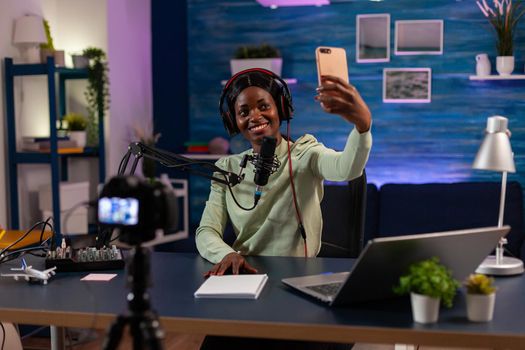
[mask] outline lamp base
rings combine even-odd
[[[481,274],[503,276],[522,274],[524,271],[524,266],[523,261],[517,258],[509,257],[503,257],[499,265],[496,260],[496,256],[492,255],[486,258],[478,267],[475,272]]]

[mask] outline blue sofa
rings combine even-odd
[[[372,184],[367,184],[367,197],[364,241],[377,237],[422,233],[490,226],[496,226],[498,221],[500,194],[500,183],[494,182],[463,182],[457,183],[397,184],[385,184],[379,188]],[[511,231],[507,236],[508,242],[506,248],[510,254],[525,260],[525,238],[523,212],[523,194],[521,185],[517,182],[508,182],[507,188],[504,220],[504,224],[511,226]]]
[[[323,231],[323,240],[336,242],[347,248],[343,251],[330,249],[321,251],[321,256],[357,256],[364,243],[373,238],[380,237],[462,229],[497,225],[500,193],[500,182],[459,182],[453,183],[402,184],[385,184],[378,188],[375,184],[366,184],[366,209],[364,221],[364,235],[358,239],[354,237],[356,228],[353,222],[360,213],[354,209],[360,198],[356,198],[352,184],[348,186],[332,184],[325,184],[325,196],[322,203],[324,224]],[[523,212],[523,194],[521,185],[517,182],[508,182],[507,189],[504,223],[511,226],[511,231],[507,236],[509,242],[506,247],[511,254],[525,260],[525,238]],[[194,234],[196,227],[194,227],[189,238],[155,247],[159,251],[196,252]],[[225,233],[225,240],[231,244],[235,237],[230,227]]]

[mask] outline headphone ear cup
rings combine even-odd
[[[225,129],[226,129],[229,135],[229,136],[233,136],[239,133],[239,130],[234,119],[231,116],[230,112],[228,111],[226,112],[222,112],[221,115]]]
[[[287,97],[284,92],[281,95],[281,110],[282,120],[287,121],[291,119],[292,119],[292,114],[293,108],[290,108],[290,105]]]

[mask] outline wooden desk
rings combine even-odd
[[[420,325],[412,322],[408,298],[371,303],[342,308],[332,308],[294,292],[280,282],[281,278],[299,275],[331,271],[335,272],[348,270],[354,260],[347,259],[315,258],[259,257],[249,258],[250,263],[269,275],[269,280],[258,300],[232,300],[194,299],[193,293],[203,281],[202,274],[212,266],[198,256],[192,254],[154,253],[152,260],[152,277],[154,285],[151,290],[153,308],[159,313],[162,325],[165,331],[221,335],[345,342],[399,343],[443,346],[462,346],[519,349],[525,349],[525,276],[497,278],[498,291],[494,320],[488,323],[473,323],[467,322],[464,295],[460,293],[456,298],[454,308],[441,310],[439,323],[432,325]],[[9,279],[0,279],[0,320],[21,323],[107,329],[117,314],[127,313],[125,271],[120,271],[117,277],[108,283],[79,281],[83,273],[60,273],[46,286],[29,284]],[[0,271],[6,272],[8,265],[0,265]],[[35,261],[32,266],[40,267]]]

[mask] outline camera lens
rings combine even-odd
[[[321,53],[330,54],[331,52],[331,50],[327,48],[323,48],[322,50],[321,48]]]

